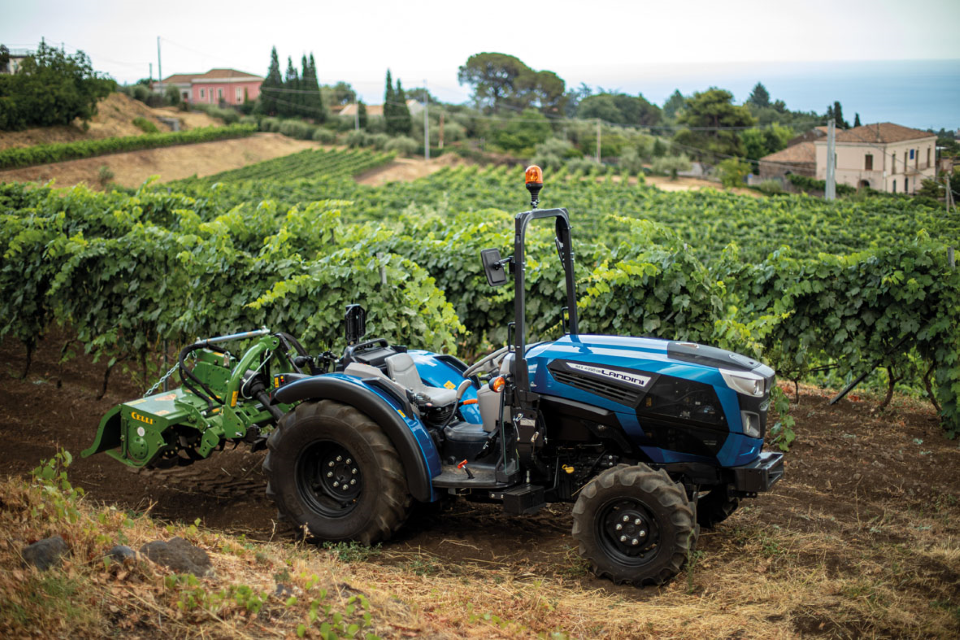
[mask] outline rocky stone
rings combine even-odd
[[[182,574],[190,573],[199,577],[206,576],[212,573],[212,565],[208,554],[203,550],[191,544],[178,536],[166,542],[159,540],[145,544],[140,548],[140,553],[154,562]]]
[[[24,562],[28,565],[32,565],[43,571],[59,565],[62,560],[62,556],[66,554],[69,550],[68,546],[61,536],[57,535],[39,541],[28,546],[23,549],[22,554]]]
[[[112,561],[121,564],[129,563],[134,561],[136,557],[136,552],[128,546],[124,545],[116,545],[109,550],[105,556]]]

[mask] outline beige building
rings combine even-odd
[[[898,193],[914,193],[920,188],[922,180],[934,178],[936,173],[936,135],[890,123],[877,123],[836,132],[836,183],[858,187],[869,187],[877,190]],[[816,164],[816,178],[822,180],[826,179],[827,143],[825,137],[814,141]]]

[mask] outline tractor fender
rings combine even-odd
[[[432,440],[424,427],[411,416],[404,415],[401,410],[394,407],[382,396],[368,387],[358,379],[340,374],[328,374],[303,379],[281,387],[274,393],[273,403],[291,404],[306,400],[328,399],[350,405],[368,416],[378,424],[397,451],[403,465],[409,490],[414,498],[423,502],[434,501],[431,466],[439,473],[440,459]],[[422,432],[420,439],[415,431]]]

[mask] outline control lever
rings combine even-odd
[[[473,382],[468,379],[464,379],[458,386],[456,392],[456,398],[453,409],[444,423],[440,427],[441,431],[452,422],[453,419],[456,415],[462,398],[466,391],[473,386]]]

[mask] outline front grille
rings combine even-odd
[[[580,374],[561,371],[551,369],[552,376],[559,382],[568,385],[586,392],[594,394],[627,406],[635,407],[639,400],[639,394],[600,380]]]

